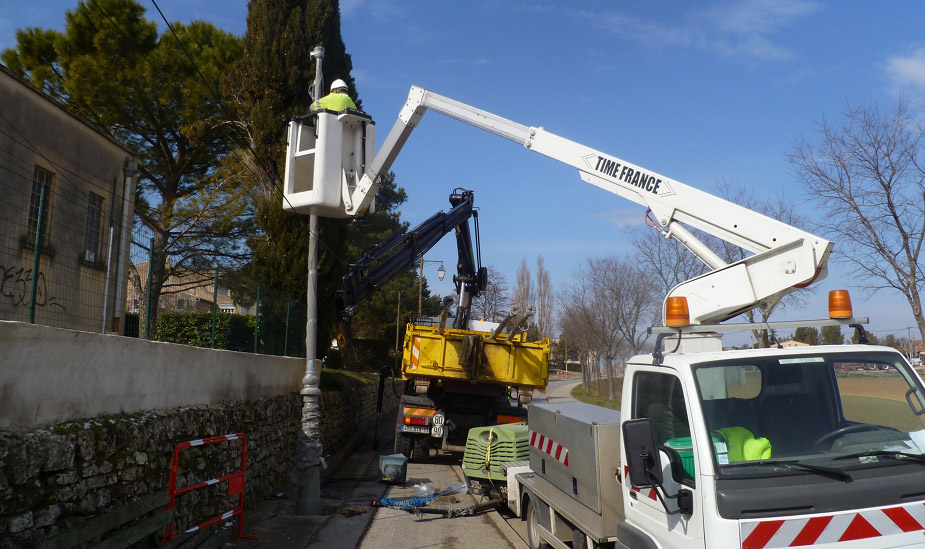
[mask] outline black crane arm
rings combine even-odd
[[[465,316],[464,322],[468,322],[468,308],[472,298],[478,295],[484,288],[486,279],[485,269],[481,267],[479,254],[473,248],[468,221],[471,216],[477,220],[477,211],[473,209],[474,192],[457,188],[450,196],[450,202],[453,207],[449,212],[440,211],[409,231],[402,229],[383,241],[365,250],[359,259],[349,266],[348,273],[343,277],[344,289],[338,292],[337,301],[338,312],[341,317],[352,315],[359,304],[368,298],[380,288],[416,263],[450,231],[456,231],[459,256],[457,265],[458,273],[454,278],[458,294],[462,296],[456,322],[461,323],[460,317]],[[476,220],[476,248],[478,245],[478,225]]]

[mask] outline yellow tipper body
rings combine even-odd
[[[417,325],[410,323],[406,331],[403,353],[402,374],[405,379],[426,377],[467,381],[474,384],[491,384],[542,389],[546,387],[548,379],[549,339],[545,338],[535,342],[526,342],[523,333],[507,340],[507,334],[501,334],[492,340],[490,332],[485,332],[447,328],[442,330],[434,326]]]

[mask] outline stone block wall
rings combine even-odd
[[[295,461],[302,402],[298,393],[219,405],[201,406],[76,421],[23,433],[0,432],[0,549],[29,547],[38,541],[80,525],[123,504],[168,488],[171,461],[177,444],[191,440],[240,432],[247,437],[245,506],[255,502],[285,486]],[[322,442],[326,456],[337,452],[355,433],[366,431],[376,420],[376,388],[374,384],[340,393],[322,393]],[[241,469],[242,441],[232,441],[181,450],[177,486],[184,487],[230,474]],[[189,527],[237,507],[238,497],[229,497],[227,483],[221,483],[177,497],[177,528]],[[383,410],[394,410],[398,400],[395,391],[386,386]],[[384,412],[380,421],[394,421],[394,413]]]
[[[342,447],[356,432],[359,426],[371,428],[375,422],[378,386],[374,383],[363,387],[342,392],[330,392],[322,394],[321,436],[325,454],[332,453],[331,448],[336,449]],[[379,420],[381,425],[387,422],[394,424],[401,387],[400,380],[393,383],[386,383],[383,393],[383,413]]]

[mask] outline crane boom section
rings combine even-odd
[[[583,181],[644,206],[652,211],[665,236],[675,238],[714,271],[682,283],[670,291],[668,296],[681,295],[688,298],[692,321],[696,323],[720,322],[755,307],[769,313],[787,293],[824,278],[832,243],[817,236],[639,166],[551,133],[540,127],[529,127],[413,85],[394,126],[352,194],[347,213],[353,215],[365,208],[375,194],[380,174],[387,172],[424,113],[431,110],[521,144],[528,149],[578,169]],[[740,247],[755,255],[728,265],[684,226],[697,229]]]
[[[414,265],[448,233],[455,230],[457,235],[464,234],[465,238],[459,242],[460,268],[460,278],[475,279],[479,266],[474,263],[468,220],[478,214],[473,208],[473,197],[471,192],[465,192],[449,212],[440,211],[409,231],[402,229],[384,241],[365,250],[359,259],[349,266],[347,274],[343,277],[344,289],[338,294],[337,308],[351,315],[359,304],[371,296],[383,286]]]

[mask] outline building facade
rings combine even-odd
[[[14,320],[93,332],[118,332],[122,330],[135,185],[135,160],[131,151],[8,70],[0,64],[0,238],[0,320]]]
[[[213,301],[218,305],[216,312],[251,315],[255,314],[253,305],[249,307],[236,303],[230,290],[220,285],[215,289],[214,272],[200,271],[190,271],[184,274],[169,276],[165,281],[165,288],[158,301],[157,312],[211,312]],[[128,312],[141,313],[146,306],[148,298],[144,291],[147,286],[148,262],[135,263],[129,273],[125,307]]]

